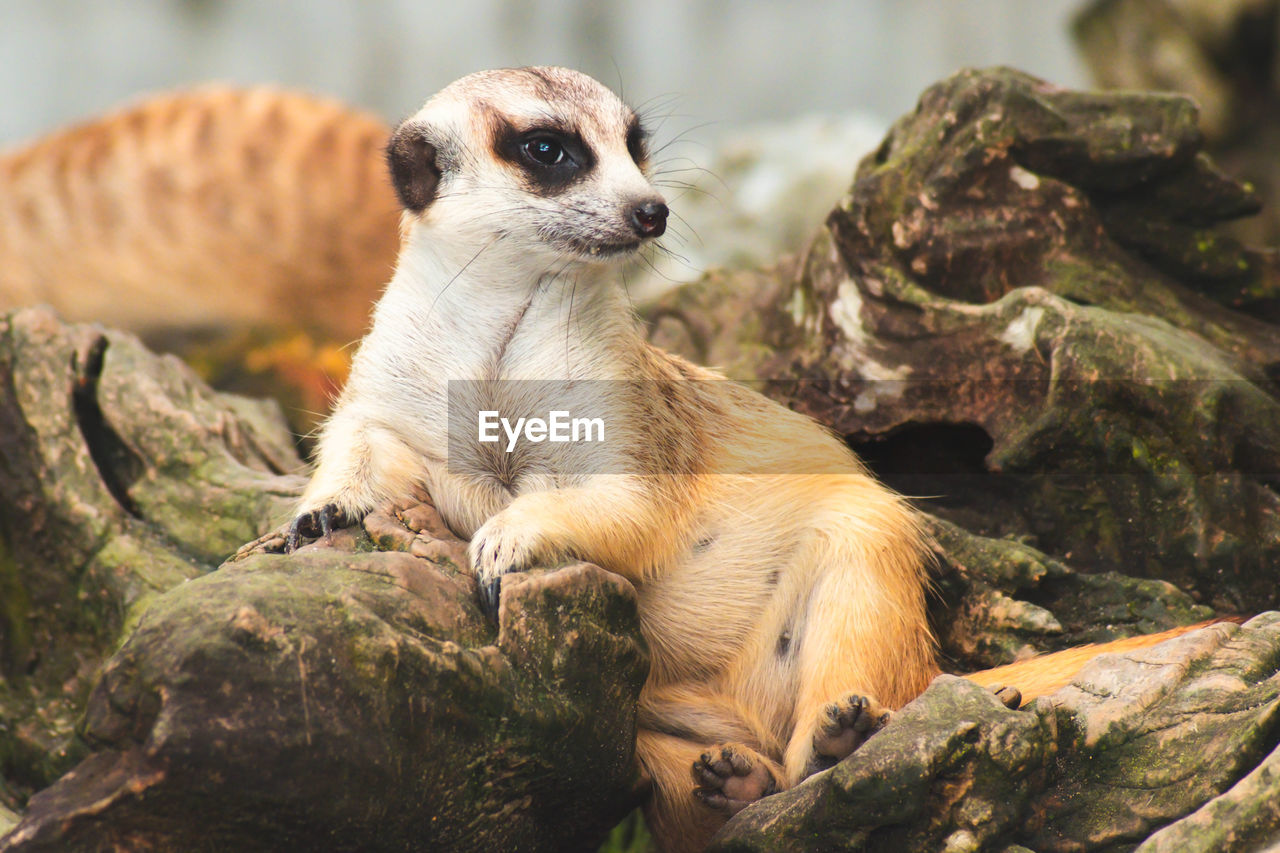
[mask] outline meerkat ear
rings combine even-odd
[[[387,159],[394,188],[403,206],[411,212],[420,213],[434,201],[441,173],[437,163],[437,148],[428,141],[424,126],[410,122],[404,122],[395,131],[387,147]]]

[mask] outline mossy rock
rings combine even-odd
[[[992,694],[962,679],[943,675],[846,761],[742,812],[719,833],[709,849],[722,853],[811,851],[990,850],[1085,851],[1138,850],[1249,851],[1280,833],[1280,821],[1269,803],[1275,792],[1273,767],[1280,756],[1280,683],[1274,675],[1280,662],[1280,614],[1270,612],[1243,625],[1219,624],[1141,651],[1099,658],[1083,670],[1072,685],[1019,711],[1006,709]]]
[[[926,90],[916,111],[896,122],[880,148],[861,163],[853,187],[803,254],[769,273],[716,274],[673,293],[653,309],[653,340],[759,383],[767,393],[833,427],[890,484],[920,499],[921,508],[959,529],[951,538],[969,550],[966,589],[1005,563],[1046,562],[1101,579],[1127,577],[1172,584],[1192,599],[1169,608],[1183,618],[1215,611],[1251,613],[1280,603],[1274,567],[1280,564],[1280,403],[1274,378],[1280,364],[1280,329],[1209,298],[1215,283],[1255,281],[1269,274],[1250,251],[1215,237],[1217,224],[1256,209],[1249,191],[1221,174],[1203,157],[1194,104],[1175,95],[1066,92],[1015,70],[965,71]],[[1010,585],[1007,579],[981,581],[1023,607],[1014,617],[1041,639],[969,637],[946,648],[957,659],[979,662],[1101,633],[1082,625],[1054,636],[1055,602],[1036,584]],[[1214,250],[1213,264],[1182,256],[1200,244]],[[1166,626],[1161,619],[1127,619],[1134,631]],[[1146,601],[1162,597],[1157,585],[1140,594]],[[1169,236],[1158,246],[1147,231]],[[992,653],[971,654],[985,642]]]
[[[63,324],[48,310],[30,308],[0,317],[0,805],[18,809],[30,793],[53,782],[85,752],[73,731],[101,662],[154,595],[211,571],[244,540],[254,538],[287,513],[301,480],[291,472],[302,466],[275,404],[214,393],[177,359],[151,354],[133,336],[92,326]]]
[[[628,583],[588,563],[512,577],[504,586],[499,628],[480,613],[472,580],[441,552],[435,560],[409,553],[417,537],[404,532],[405,551],[377,551],[345,531],[330,548],[318,543],[289,556],[256,553],[157,597],[121,649],[110,658],[88,703],[82,734],[94,752],[71,772],[29,801],[23,823],[0,843],[4,851],[127,849],[348,850],[474,849],[579,850],[600,840],[637,803],[641,790],[633,755],[636,698],[648,668],[633,591]],[[375,515],[370,524],[396,525],[394,518]]]

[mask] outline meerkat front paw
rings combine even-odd
[[[345,515],[332,503],[319,509],[301,513],[292,520],[241,546],[228,562],[235,562],[256,554],[291,554],[303,545],[303,540],[321,537],[328,538],[332,532],[347,525]]]
[[[468,548],[469,559],[477,581],[481,606],[492,621],[497,621],[502,575],[530,568],[540,560],[551,556],[545,545],[545,538],[537,526],[509,508],[491,518],[475,532]]]
[[[693,792],[695,797],[711,808],[733,815],[752,803],[777,791],[777,781],[767,763],[751,749],[735,744],[726,744],[716,749],[706,752],[693,764],[692,775],[697,786]]]
[[[888,723],[892,713],[867,696],[852,694],[838,701],[827,704],[822,710],[813,739],[813,753],[806,767],[806,777],[834,765],[860,747],[864,742]]]
[[[284,545],[284,553],[292,553],[300,547],[304,538],[329,537],[333,530],[345,526],[348,522],[344,514],[339,511],[337,505],[330,503],[318,509],[301,513],[290,523]]]

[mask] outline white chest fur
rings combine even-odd
[[[492,244],[470,252],[450,250],[448,241],[434,240],[428,229],[417,229],[403,252],[397,272],[375,311],[374,324],[356,356],[342,407],[355,407],[389,431],[427,463],[426,479],[442,510],[478,504],[491,513],[522,492],[571,486],[599,473],[624,473],[633,469],[623,437],[628,431],[626,366],[642,343],[622,289],[588,267],[533,268],[514,250]],[[512,445],[505,430],[498,429],[499,442],[480,442],[480,413],[515,424],[522,418],[550,420],[558,413],[571,437],[574,420],[603,426],[589,433],[590,441],[532,440],[526,432]],[[473,528],[482,518],[470,510],[445,519],[462,532]]]

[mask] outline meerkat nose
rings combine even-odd
[[[661,236],[665,231],[668,209],[663,201],[655,200],[647,200],[633,207],[631,213],[631,221],[637,232],[643,238],[655,238]]]

